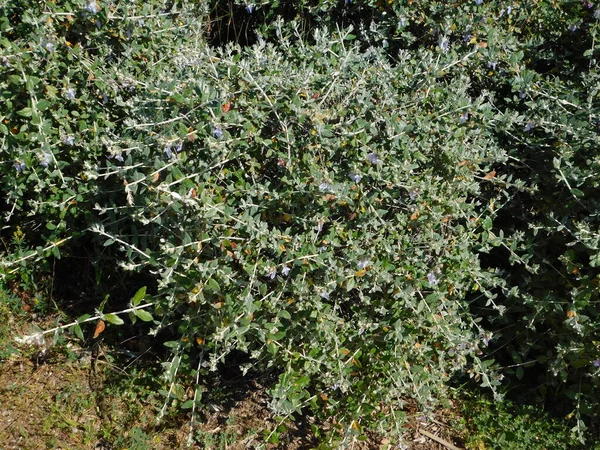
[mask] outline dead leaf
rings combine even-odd
[[[492,171],[488,173],[488,174],[484,176],[484,179],[488,180],[492,179],[496,176],[496,172],[497,171],[493,170]]]
[[[101,319],[99,319],[96,325],[93,337],[93,339],[99,338],[97,337],[104,331],[106,327],[105,322]]]

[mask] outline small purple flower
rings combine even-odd
[[[472,37],[472,35],[471,34],[467,34],[463,37],[463,41],[466,43],[470,42],[470,41]]]
[[[417,198],[418,194],[419,193],[415,190],[410,190],[409,193],[409,197],[411,200],[415,200]]]
[[[291,270],[289,266],[288,265],[284,265],[284,266],[281,271],[281,272],[284,276],[288,276]]]
[[[519,98],[522,100],[526,98],[526,93],[524,91],[520,90],[519,89],[518,94]]]
[[[169,145],[168,143],[165,147],[164,151],[168,159],[171,159],[173,156],[173,154],[170,143]]]
[[[213,126],[211,131],[214,138],[215,137],[217,139],[221,139],[223,136],[223,132],[221,128],[217,126]]]
[[[327,300],[329,299],[330,293],[326,291],[322,291],[320,294],[321,297]]]
[[[369,153],[367,157],[370,163],[374,165],[377,165],[381,163],[381,161],[376,153],[372,152],[373,153]]]
[[[74,136],[68,136],[63,140],[64,144],[71,146],[75,145],[74,144]]]
[[[104,104],[108,103],[109,99],[106,93],[102,93],[103,102]]]
[[[49,42],[45,44],[45,47],[48,52],[54,52],[55,50],[55,45]]]
[[[385,49],[389,47],[389,43],[387,39],[384,39],[382,42],[382,47]]]
[[[331,185],[326,182],[322,182],[319,186],[319,190],[322,191],[327,191],[331,189]]]
[[[491,61],[487,63],[487,67],[495,71],[497,67],[497,63],[495,62],[491,62]]]
[[[350,172],[349,177],[353,182],[358,183],[362,180],[362,176],[358,174],[352,173],[351,174]]]
[[[432,286],[438,283],[439,280],[437,279],[436,275],[432,272],[431,272],[427,274],[427,278],[430,285],[431,286]]]
[[[124,159],[121,153],[116,153],[118,154],[115,154],[114,158],[118,161],[122,163],[123,161],[124,163]]]
[[[462,123],[466,123],[469,119],[469,114],[468,112],[464,112],[460,117],[460,122]]]
[[[483,345],[489,346],[489,343],[492,338],[493,334],[491,332],[487,332],[482,334],[482,342],[485,344]]]
[[[251,4],[248,4],[245,9],[248,14],[252,14],[255,8],[255,5]]]
[[[477,5],[481,5],[483,4],[483,0],[475,0],[475,4]]]
[[[534,122],[530,121],[525,125],[524,130],[524,131],[528,132],[534,128]]]
[[[182,151],[183,143],[184,142],[179,142],[176,148],[176,152],[179,153]]]
[[[571,31],[572,33],[577,31],[578,29],[578,25],[575,24],[573,25],[569,28],[570,33]]]
[[[99,8],[96,2],[92,0],[88,2],[85,8],[85,10],[92,14],[95,14],[99,12]]]
[[[267,275],[271,280],[275,279],[277,273],[276,268],[272,268],[268,271]]]
[[[26,169],[27,166],[26,165],[24,162],[15,162],[13,166],[18,173],[21,172]]]
[[[318,253],[321,253],[327,250],[327,247],[325,246],[321,246],[316,249],[320,252]]]
[[[363,269],[367,268],[370,264],[370,261],[367,259],[361,259],[358,263],[358,265],[359,269]]]
[[[596,19],[600,19],[600,8],[594,11],[593,17]]]
[[[74,100],[76,96],[76,94],[75,90],[71,87],[70,87],[66,90],[65,97],[69,100]]]
[[[45,168],[49,166],[52,160],[52,156],[48,153],[44,153],[43,156],[42,160],[40,161],[40,165]]]
[[[597,359],[593,361],[594,368],[595,367],[600,367],[600,358],[597,358]]]
[[[507,15],[510,15],[512,12],[512,6],[508,6],[506,11]]]
[[[398,22],[398,28],[404,28],[406,26],[408,22],[407,22],[406,18],[400,18],[400,20]]]

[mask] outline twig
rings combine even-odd
[[[462,450],[451,443],[425,430],[421,428],[418,428],[418,432],[423,435],[435,441],[448,449],[453,450]]]

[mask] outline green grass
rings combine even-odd
[[[477,391],[468,391],[463,388],[458,395],[459,414],[460,418],[454,426],[463,430],[465,438],[465,444],[468,449],[496,449],[500,450],[543,449],[551,450],[592,449],[600,449],[600,443],[589,440],[585,445],[580,444],[571,433],[571,426],[566,418],[555,418],[538,406],[531,404],[520,404],[508,399],[501,402],[496,402],[485,394]]]

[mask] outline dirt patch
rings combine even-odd
[[[2,450],[52,449],[129,450],[186,448],[190,427],[190,414],[174,414],[166,417],[162,424],[157,425],[155,419],[163,401],[151,386],[143,384],[150,378],[146,373],[128,374],[120,372],[114,363],[100,357],[96,360],[88,349],[72,348],[57,355],[48,354],[42,359],[14,355],[0,364],[0,440],[3,444]],[[229,400],[225,402],[209,402],[206,408],[196,416],[191,449],[240,450],[262,448],[269,449],[306,450],[318,447],[314,429],[327,430],[330,424],[318,424],[309,416],[296,421],[275,419],[268,408],[268,385],[256,379],[225,383],[219,388],[229,393]],[[404,445],[394,444],[384,436],[370,433],[365,440],[355,440],[351,448],[358,450],[388,450],[395,449],[424,450],[447,449],[454,445],[460,448],[455,431],[448,425],[452,411],[442,410],[429,420],[417,415],[415,406],[408,402],[407,409],[411,418],[406,428]]]

